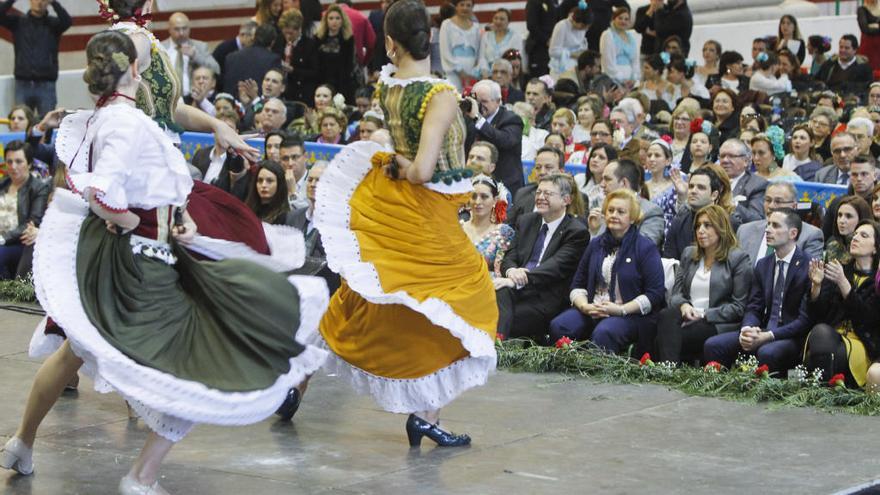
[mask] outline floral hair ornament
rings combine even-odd
[[[761,63],[765,62],[769,59],[769,55],[765,52],[761,51],[756,57],[756,60]]]
[[[578,2],[578,6],[579,10],[583,10],[581,11],[587,10],[588,6],[588,4],[585,0],[581,0]]]
[[[555,83],[554,79],[548,74],[546,74],[538,78],[540,81],[544,82],[547,87],[549,90],[553,90]]]
[[[669,65],[670,61],[671,61],[671,57],[669,53],[665,51],[659,53],[659,55],[664,65]]]
[[[121,18],[121,16],[111,8],[109,4],[110,0],[97,0],[99,7],[99,16],[104,20],[108,22],[114,23],[122,21],[128,21],[133,22],[139,26],[142,27],[146,26],[152,19],[152,14],[144,14],[142,8],[140,7],[135,10],[130,18]]]
[[[705,120],[700,117],[698,117],[691,120],[690,125],[690,131],[693,135],[693,133],[702,132],[702,125],[704,121]]]
[[[768,127],[765,133],[772,146],[774,154],[777,160],[783,159],[785,155],[784,150],[785,133],[781,127],[774,125]]]
[[[346,103],[345,97],[342,93],[338,93],[333,96],[332,101],[334,107],[339,110],[344,110]]]
[[[697,64],[696,60],[688,58],[684,62],[685,66],[690,69],[691,68],[695,67]]]
[[[120,71],[125,71],[131,64],[128,56],[123,53],[119,52],[114,52],[111,56],[113,61]]]

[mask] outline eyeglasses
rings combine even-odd
[[[675,122],[690,122],[691,120],[691,118],[685,115],[686,116],[679,116],[674,119]]]
[[[824,121],[817,119],[811,119],[810,122],[812,124],[819,127],[823,127],[827,128],[830,127],[830,124]]]
[[[836,149],[831,149],[832,154],[844,154],[852,152],[855,148],[856,147],[848,146],[844,146]]]
[[[536,198],[542,197],[546,198],[550,198],[556,196],[561,196],[561,194],[553,191],[540,190],[536,190],[535,195]]]
[[[764,201],[765,204],[774,205],[788,205],[796,203],[792,200],[788,200],[780,198],[773,198],[765,196]]]
[[[746,154],[729,154],[725,153],[719,155],[719,159],[728,159],[743,158],[747,156]]]
[[[600,131],[592,131],[590,134],[591,137],[608,137],[612,135],[608,132]]]

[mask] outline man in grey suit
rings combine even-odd
[[[621,160],[608,163],[603,171],[602,182],[602,187],[606,197],[613,191],[624,188],[628,188],[638,194],[641,188],[643,175],[641,168],[629,160]],[[665,222],[662,209],[653,202],[638,195],[642,216],[638,223],[640,233],[653,241],[657,245],[658,249],[662,248],[664,236]],[[600,223],[596,233],[592,232],[594,212],[590,212],[591,236],[596,237],[605,232],[605,225],[601,216],[597,219]]]
[[[852,161],[858,153],[857,143],[853,135],[847,132],[840,132],[832,138],[830,147],[832,154],[832,164],[825,166],[816,172],[815,181],[828,184],[849,185],[849,169]]]
[[[169,31],[170,37],[161,43],[167,52],[173,68],[178,74],[182,83],[182,93],[186,95],[190,94],[191,86],[190,76],[194,66],[208,67],[216,74],[220,74],[220,67],[216,60],[212,57],[205,42],[191,39],[190,34],[190,26],[188,17],[183,12],[176,12],[169,17]]]
[[[738,213],[743,222],[749,222],[764,218],[763,198],[768,182],[763,178],[746,171],[751,161],[751,151],[740,139],[729,139],[721,145],[719,152],[719,163],[728,175],[730,180],[732,195]]]
[[[767,245],[766,234],[767,218],[740,225],[737,234],[741,248],[750,256],[752,266],[757,264],[760,259],[772,253],[772,249]],[[789,182],[777,182],[769,184],[764,197],[764,208],[765,216],[769,217],[770,213],[781,208],[796,209],[797,204],[795,186]],[[797,246],[810,258],[821,258],[824,247],[824,238],[822,230],[807,223],[803,223],[803,231],[797,239]]]

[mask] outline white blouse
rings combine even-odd
[[[549,54],[551,59],[549,64],[550,74],[555,80],[563,73],[575,67],[577,62],[572,55],[587,49],[586,29],[575,29],[570,19],[566,18],[556,23],[551,36],[549,44]]]
[[[792,85],[787,75],[783,73],[780,77],[768,76],[759,70],[755,70],[752,76],[749,85],[750,90],[766,92],[769,95],[780,93],[790,93],[792,90]]]
[[[4,234],[14,229],[18,226],[17,201],[18,195],[14,194],[0,193],[0,234]]]
[[[703,313],[709,308],[710,302],[710,288],[711,268],[706,268],[704,260],[700,260],[699,265],[692,280],[690,288],[690,293],[691,305],[696,309]]]
[[[509,49],[515,49],[519,51],[522,57],[525,56],[523,39],[521,35],[509,28],[507,32],[500,42],[496,41],[496,37],[494,31],[487,31],[482,35],[479,52],[479,68],[482,72],[490,74],[492,65],[495,61],[501,58],[505,51]],[[524,67],[528,67],[527,62],[523,57],[522,63]]]
[[[149,209],[169,205],[180,206],[185,203],[193,184],[185,158],[158,125],[140,110],[125,104],[111,104],[95,111],[81,110],[65,118],[59,128],[56,149],[59,159],[69,165],[67,183],[73,191],[87,199],[86,189],[95,189],[98,202],[108,209],[122,211],[130,207]]]

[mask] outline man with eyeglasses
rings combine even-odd
[[[848,132],[840,132],[832,138],[831,143],[832,164],[824,167],[817,171],[815,177],[815,181],[828,184],[849,185],[849,174],[850,164],[857,154],[858,150],[856,140],[853,135]]]
[[[750,257],[752,265],[756,265],[761,258],[773,253],[773,248],[767,244],[766,231],[767,219],[765,218],[741,225],[737,231],[737,236],[741,247]],[[774,182],[769,185],[766,190],[763,203],[765,215],[768,219],[772,212],[783,208],[797,210],[797,194],[795,186],[789,182]],[[811,258],[820,258],[824,248],[824,237],[821,229],[804,222],[800,235],[797,239],[797,246]]]
[[[516,225],[516,235],[503,259],[501,269],[505,277],[494,279],[499,315],[497,332],[504,337],[528,337],[540,343],[544,342],[551,319],[558,315],[568,304],[567,295],[579,261],[589,241],[589,234],[585,225],[565,212],[571,201],[572,192],[570,179],[562,174],[555,173],[543,177],[538,184],[535,193],[537,211],[520,216]]]
[[[538,211],[535,193],[539,182],[550,175],[564,173],[564,154],[556,148],[545,146],[537,151],[534,163],[534,170],[537,179],[536,183],[528,184],[522,187],[514,194],[512,203],[508,210],[507,223],[516,229],[518,218],[525,214]],[[582,196],[584,204],[589,204],[589,198],[584,194],[579,192]]]
[[[752,174],[747,170],[751,160],[751,151],[740,139],[729,139],[721,145],[719,152],[719,163],[728,175],[731,185],[731,194],[738,214],[743,222],[748,222],[764,218],[763,198],[769,181],[761,177]]]
[[[851,118],[847,125],[846,129],[848,133],[852,134],[856,141],[858,150],[856,155],[871,155],[871,146],[873,142],[874,128],[874,124],[869,118],[861,117],[857,117]]]
[[[491,79],[500,85],[502,94],[502,101],[506,104],[511,105],[525,100],[525,95],[523,91],[511,85],[513,68],[510,62],[502,58],[493,62],[491,70]]]

